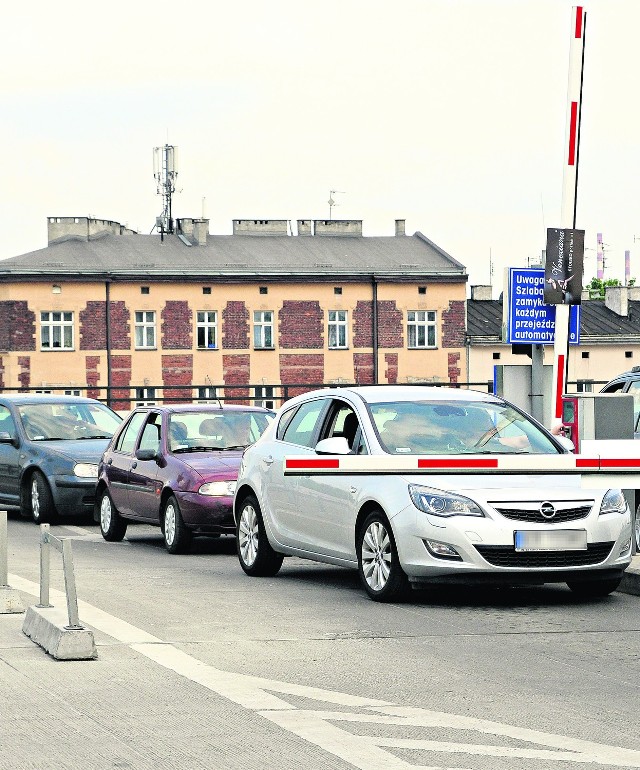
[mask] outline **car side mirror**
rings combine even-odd
[[[9,444],[16,445],[16,438],[6,431],[0,431],[0,444]]]
[[[560,443],[562,447],[570,452],[575,452],[575,446],[573,441],[567,437],[563,435],[555,436],[556,440]]]
[[[314,451],[318,454],[347,455],[351,452],[348,442],[346,438],[341,436],[338,436],[324,439],[317,443]]]
[[[155,460],[159,460],[159,454],[158,450],[150,449],[138,449],[135,453],[136,458],[142,461]]]

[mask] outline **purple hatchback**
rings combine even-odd
[[[275,414],[259,407],[196,405],[138,407],[113,436],[99,464],[95,516],[99,521],[103,537],[110,542],[124,539],[129,521],[160,525],[169,553],[187,552],[194,534],[236,534],[232,509],[238,471],[244,449],[259,438]]]

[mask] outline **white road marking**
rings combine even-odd
[[[408,749],[440,754],[465,754],[471,757],[508,757],[514,770],[519,766],[518,760],[540,759],[546,762],[568,762],[624,768],[640,768],[640,751],[602,744],[476,718],[419,708],[405,708],[380,700],[221,670],[200,661],[168,643],[83,601],[78,602],[82,622],[106,634],[167,669],[220,695],[243,707],[254,711],[278,726],[361,770],[464,770],[431,765],[418,765],[404,760],[385,749]],[[432,740],[428,735],[429,729],[472,731],[496,737],[503,737],[531,744],[530,748],[474,743]],[[325,704],[329,703],[353,709],[353,711],[330,711],[298,708],[281,696],[299,696]],[[383,735],[386,725],[422,728],[425,732],[425,739],[390,738]],[[9,575],[12,587],[39,597],[39,585],[16,575]],[[377,735],[357,735],[342,726],[349,723],[374,724],[380,727]],[[51,590],[51,599],[64,607],[64,592]]]

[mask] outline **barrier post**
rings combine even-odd
[[[15,614],[25,612],[20,596],[16,590],[11,588],[8,583],[8,540],[7,511],[0,511],[0,614]]]
[[[48,524],[42,524],[40,530],[41,534],[40,547],[40,604],[28,608],[22,631],[56,659],[73,660],[93,659],[98,656],[92,632],[80,625],[71,543],[70,538],[59,538],[51,535]],[[62,556],[66,603],[66,614],[50,604],[50,564],[51,546],[60,552]]]

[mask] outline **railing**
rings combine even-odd
[[[0,392],[45,393],[87,396],[105,402],[115,410],[126,411],[140,405],[148,405],[176,403],[216,403],[221,402],[257,405],[275,409],[294,396],[315,389],[349,387],[355,384],[346,382],[322,383],[253,384],[233,385],[228,384],[210,385],[162,385],[94,387],[86,386],[55,385],[25,388],[2,388]],[[493,380],[484,380],[473,382],[434,382],[422,381],[408,384],[419,386],[442,387],[453,387],[459,389],[475,389],[493,393]],[[379,387],[393,387],[385,383]]]
[[[48,524],[41,524],[40,554],[40,600],[37,606],[42,608],[53,607],[50,603],[50,547],[52,546],[62,554],[63,570],[69,623],[65,628],[69,630],[80,630],[84,628],[79,621],[78,604],[74,572],[71,542],[68,538],[57,538],[50,533]]]

